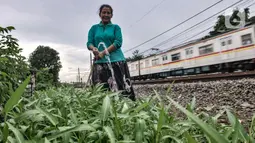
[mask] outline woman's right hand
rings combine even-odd
[[[99,53],[98,49],[94,47],[92,47],[92,51],[95,56],[97,56]]]

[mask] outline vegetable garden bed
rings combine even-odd
[[[110,143],[119,142],[135,142],[140,143],[145,142],[149,143],[170,142],[189,142],[187,143],[200,142],[223,143],[232,142],[254,142],[254,117],[252,122],[248,131],[246,131],[235,116],[227,109],[225,110],[230,124],[217,123],[218,116],[207,116],[203,114],[194,113],[195,102],[192,102],[184,108],[167,96],[168,102],[161,99],[157,92],[152,96],[145,97],[134,102],[126,98],[123,98],[116,93],[102,91],[101,86],[79,90],[72,88],[60,88],[37,92],[32,96],[21,96],[28,82],[28,78],[12,95],[4,107],[5,122],[1,123],[0,141],[13,142],[34,142],[38,143],[51,142],[81,142],[92,143],[96,142],[101,143],[112,142]],[[185,114],[187,118],[180,120],[173,114],[169,114],[174,107]]]

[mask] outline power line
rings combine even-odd
[[[239,5],[239,7],[246,4],[247,3],[252,2],[250,1],[255,1],[253,0],[247,0],[247,1],[242,3],[242,4]]]
[[[143,18],[149,14],[156,8],[164,2],[166,0],[162,0],[161,2],[156,5],[146,13],[138,20],[133,24],[129,26],[131,27],[135,24],[142,20]]]
[[[209,30],[215,26],[211,26],[202,31],[193,35],[189,38],[184,40],[185,41],[179,42],[181,43],[185,43],[196,36],[197,36]],[[164,49],[160,51],[163,51],[167,50],[170,48],[166,48]]]
[[[249,7],[253,6],[255,3],[255,2],[253,3],[252,4],[247,7]]]
[[[152,47],[159,47],[175,39],[175,38],[177,38],[183,34],[189,31],[193,28],[196,27],[197,25],[195,25],[183,31],[184,31],[176,35],[171,37],[164,41]],[[210,22],[209,20],[208,22]],[[201,23],[200,24],[201,24]],[[198,24],[199,25],[199,24]]]
[[[162,35],[175,28],[186,22],[202,13],[207,10],[222,2],[224,0],[221,0],[219,1],[205,9],[189,18],[182,22],[169,29],[158,35],[140,44],[124,52],[125,53],[134,49],[152,40]],[[239,0],[242,1],[244,0]]]
[[[231,7],[232,7],[238,3],[239,3],[244,0],[241,0],[235,3],[220,11],[216,13],[208,18],[207,18],[204,20],[194,25],[178,34],[175,35],[160,43],[155,46],[152,47],[154,48],[159,45],[160,46],[166,43],[167,43],[177,37],[189,30],[204,22],[213,17],[219,14],[220,13],[221,13],[227,9]]]
[[[185,41],[179,42],[181,43],[185,43],[196,36],[197,36],[209,30],[215,26],[211,26],[202,31],[193,35],[189,38],[184,40]],[[166,48],[162,50],[160,50],[156,48],[154,49],[159,50],[157,51],[162,52],[168,49],[170,48]],[[142,54],[150,50],[151,50],[155,48],[150,48],[150,49],[144,51],[139,54]]]

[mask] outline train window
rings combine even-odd
[[[228,40],[228,45],[231,45],[232,44],[232,40],[230,40],[232,39]]]
[[[162,55],[162,60],[165,61],[168,59],[167,56],[168,55],[164,55],[163,57]]]
[[[222,43],[221,41],[221,46],[225,46],[226,45],[224,40]]]
[[[186,48],[186,55],[192,55],[193,53],[193,49],[192,48],[188,48],[187,50]]]
[[[152,62],[152,66],[158,65],[159,64],[158,60],[159,62],[158,57],[157,59],[153,59]]]
[[[206,46],[199,47],[199,54],[201,55],[208,54],[213,52],[213,47],[211,43],[210,45],[206,45]]]
[[[232,43],[231,37],[232,38],[231,36],[227,36],[229,37],[225,37],[220,39],[221,43],[221,46],[231,45]]]
[[[242,35],[241,37],[242,41],[242,45],[247,45],[252,43],[252,41],[251,34],[245,34],[247,35]]]
[[[146,60],[145,63],[145,67],[149,67],[149,60]]]
[[[175,61],[180,60],[180,53],[175,53],[177,54],[173,54],[172,57],[172,61]]]

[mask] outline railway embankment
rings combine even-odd
[[[186,83],[164,84],[154,84],[134,85],[134,89],[136,94],[137,94],[138,98],[149,95],[154,92],[153,90],[157,91],[157,93],[163,97],[165,96],[169,96],[173,99],[178,102],[182,105],[185,106],[191,102],[194,96],[196,100],[196,112],[204,112],[210,115],[215,115],[222,111],[226,107],[232,110],[237,115],[239,119],[243,120],[244,124],[249,124],[252,117],[255,112],[255,78],[243,78],[245,79],[231,80],[224,80],[201,82]],[[168,88],[171,87],[170,94],[166,95]]]

